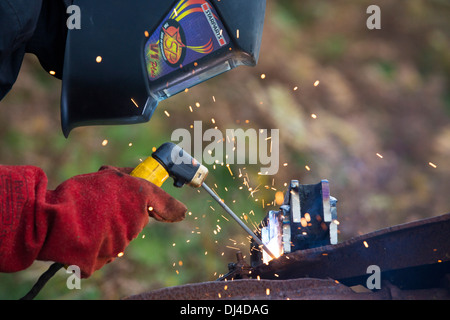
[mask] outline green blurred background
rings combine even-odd
[[[444,0],[364,1],[269,0],[259,65],[254,68],[241,67],[211,80],[161,103],[150,122],[142,125],[76,128],[66,140],[61,133],[59,116],[60,82],[43,71],[34,56],[27,56],[15,87],[0,104],[0,163],[14,165],[36,165],[48,174],[50,190],[71,176],[96,171],[101,165],[134,166],[151,153],[152,148],[170,140],[171,134],[177,128],[189,129],[195,120],[203,120],[203,130],[217,126],[223,133],[228,128],[280,129],[280,169],[276,176],[258,176],[256,166],[230,165],[233,177],[225,166],[210,167],[208,182],[238,214],[245,214],[250,225],[259,223],[270,208],[266,206],[290,179],[297,179],[306,184],[316,183],[325,178],[330,181],[331,193],[338,199],[339,241],[397,224],[450,212],[450,82],[449,2]],[[227,263],[235,261],[236,247],[248,255],[249,241],[236,223],[224,219],[220,208],[204,193],[190,188],[176,189],[166,182],[163,188],[188,206],[189,213],[183,223],[165,224],[152,221],[120,257],[81,283],[81,290],[68,290],[65,285],[68,275],[61,269],[39,295],[37,299],[115,299],[163,287],[214,280],[227,271]],[[0,299],[17,299],[26,293],[50,263],[37,261],[27,270],[12,274],[0,274]],[[381,7],[381,30],[368,30],[366,8],[373,3]],[[239,169],[248,175],[253,194],[243,184]]]

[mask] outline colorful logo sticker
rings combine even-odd
[[[214,8],[205,0],[181,0],[177,4],[165,18],[155,31],[149,38],[145,46],[145,55],[147,66],[148,75],[150,80],[156,80],[185,65],[196,61],[228,44],[230,39]]]
[[[163,58],[166,63],[173,67],[178,67],[183,61],[186,54],[186,38],[183,30],[181,26],[175,19],[170,19],[165,21],[161,29],[159,43],[159,48]]]

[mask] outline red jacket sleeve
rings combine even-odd
[[[109,167],[94,173],[77,176],[65,181],[54,190],[47,190],[47,177],[41,169],[31,166],[0,166],[0,272],[13,272],[22,270],[28,267],[36,260],[53,261],[69,265],[79,265],[83,277],[87,277],[123,252],[131,240],[136,237],[147,223],[149,214],[160,221],[173,222],[182,220],[186,211],[186,207],[166,193],[160,188],[142,179],[133,177],[115,168]],[[148,212],[150,205],[153,210]]]

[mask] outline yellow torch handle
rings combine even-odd
[[[142,178],[160,187],[162,186],[164,182],[168,179],[169,175],[168,173],[160,163],[152,157],[150,156],[142,162],[132,171],[130,175],[136,177]]]

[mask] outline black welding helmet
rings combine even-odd
[[[265,0],[122,0],[75,0],[73,4],[78,6],[81,19],[80,28],[69,29],[66,44],[62,90],[61,113],[63,134],[67,137],[72,129],[79,126],[113,124],[129,124],[149,121],[156,107],[158,102],[210,78],[241,65],[255,66],[258,59],[265,12]]]

